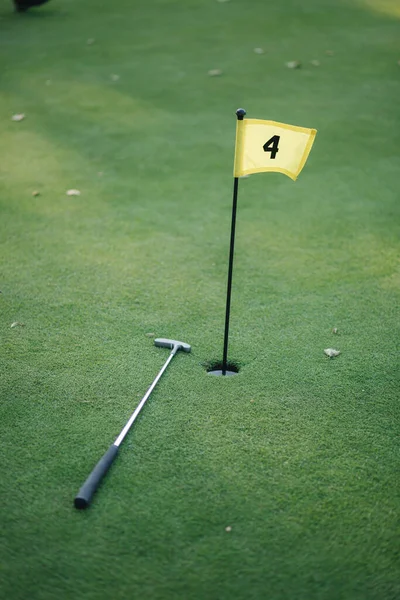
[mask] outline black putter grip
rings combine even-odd
[[[112,444],[107,451],[99,461],[94,468],[79,491],[74,500],[75,507],[79,509],[83,509],[88,507],[97,488],[102,479],[106,474],[118,452],[119,447],[113,444]]]

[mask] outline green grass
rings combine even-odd
[[[93,0],[55,0],[35,11],[16,16],[6,2],[0,9],[0,237],[1,283],[0,288],[1,500],[0,591],[9,600],[127,600],[395,600],[400,596],[398,449],[399,417],[398,390],[399,222],[398,183],[400,67],[400,21],[395,2],[312,0],[306,2],[170,0],[100,2]],[[319,129],[307,166],[296,183],[279,174],[255,175],[240,182],[229,357],[240,365],[239,376],[224,379],[207,376],[203,365],[221,357],[232,188],[235,111],[243,105],[250,116]],[[75,511],[72,499],[95,463],[113,441],[169,354],[153,347],[150,333],[191,342],[193,353],[176,356],[121,449],[121,453],[88,511]],[[342,350],[338,359],[328,360],[322,351],[329,346]],[[286,69],[289,60],[302,60],[301,70]],[[80,188],[81,197],[66,197],[68,188]],[[27,116],[20,124],[10,120],[17,111]],[[209,69],[222,69],[222,77],[208,77]]]

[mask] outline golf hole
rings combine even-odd
[[[214,361],[207,364],[206,367],[207,374],[217,376],[231,376],[239,374],[239,366],[235,363],[229,362],[226,366],[226,370],[224,374],[222,370],[223,365],[221,361]]]

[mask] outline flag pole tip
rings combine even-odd
[[[240,108],[236,110],[237,119],[239,120],[243,120],[243,119],[246,114],[246,110],[242,108]]]

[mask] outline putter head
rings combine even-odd
[[[159,347],[166,347],[172,349],[176,347],[177,347],[177,351],[182,350],[186,352],[190,352],[192,347],[188,344],[183,342],[170,339],[160,338],[158,338],[154,340],[154,344]]]

